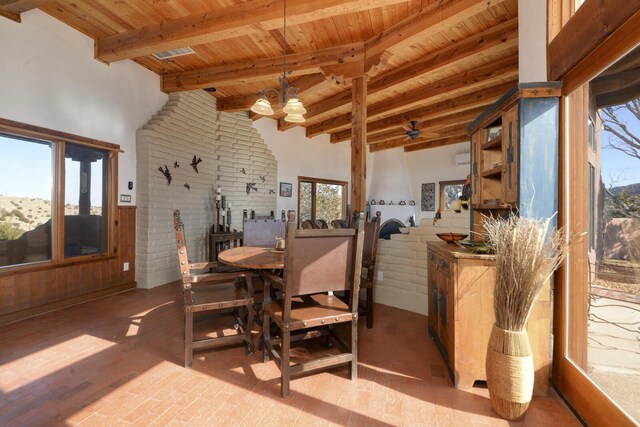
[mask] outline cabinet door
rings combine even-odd
[[[472,135],[471,142],[471,154],[472,158],[471,171],[471,178],[472,192],[471,203],[474,205],[480,204],[482,199],[481,194],[481,179],[480,172],[481,168],[480,159],[480,146],[483,140],[482,136],[485,130],[481,129]]]
[[[438,288],[435,271],[433,273],[429,270],[428,299],[428,326],[430,330],[433,334],[437,334],[438,298]]]
[[[502,183],[503,200],[505,203],[514,204],[518,202],[518,192],[519,134],[518,118],[519,106],[516,104],[502,114],[502,144],[503,160]]]

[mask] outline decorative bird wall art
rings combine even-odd
[[[174,168],[178,168],[180,167],[178,161],[174,161],[174,165],[173,166]]]
[[[187,183],[185,183],[184,186],[189,192],[190,190],[190,185]]]
[[[158,169],[164,175],[167,180],[168,185],[170,185],[172,180],[172,177],[170,172],[166,164],[164,166],[164,171],[161,165]]]
[[[265,176],[259,176],[259,177],[261,180],[263,184],[266,180]]]
[[[247,195],[249,195],[252,189],[253,190],[257,192],[259,190],[255,187],[256,185],[256,183],[246,183],[246,191]]]
[[[243,168],[239,170],[242,174],[246,174],[246,172],[244,168]]]
[[[275,194],[275,190],[271,189],[269,190],[269,194]]]
[[[194,155],[191,163],[190,164],[195,172],[198,173],[199,173],[198,168],[198,164],[202,162],[202,160],[201,158]]]

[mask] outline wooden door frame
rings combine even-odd
[[[585,175],[589,148],[588,139],[588,127],[580,124],[581,113],[589,110],[588,82],[640,43],[640,11],[636,11],[629,19],[612,33],[610,37],[595,46],[586,57],[572,67],[563,77],[563,95],[561,105],[561,125],[559,166],[560,180],[559,196],[560,200],[559,222],[569,233],[584,231],[588,228],[588,207],[580,210],[589,200],[578,192],[587,191],[584,187],[585,181],[581,177]],[[578,264],[578,254],[588,248],[588,239],[584,238],[571,248],[568,260],[555,275],[554,300],[554,355],[553,380],[558,389],[590,425],[616,426],[635,425],[633,421],[612,401],[598,387],[583,371],[579,365],[586,363],[586,358],[572,352],[569,359],[568,336],[579,341],[586,338],[586,326],[569,322],[568,318],[584,315],[579,311],[585,311],[584,301],[566,300],[571,283],[569,276],[575,277],[585,267]],[[576,297],[588,298],[588,294],[583,288],[583,294]],[[571,184],[565,183],[570,175]],[[579,292],[576,286],[572,291]]]

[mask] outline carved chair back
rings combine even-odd
[[[286,250],[284,275],[285,289],[285,297],[283,307],[283,319],[286,323],[290,318],[292,298],[310,294],[331,291],[351,291],[350,311],[357,313],[357,297],[360,285],[360,269],[364,236],[364,226],[362,214],[355,224],[355,228],[339,229],[296,229],[295,212],[289,212],[289,220],[287,224]]]
[[[244,246],[262,247],[273,248],[276,242],[276,238],[284,238],[286,234],[286,223],[284,220],[268,219],[244,219],[243,223],[244,235],[243,242]]]

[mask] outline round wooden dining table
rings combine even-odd
[[[277,251],[272,248],[250,247],[243,246],[224,250],[218,254],[218,260],[223,263],[234,267],[246,269],[265,270],[284,269],[284,251]]]

